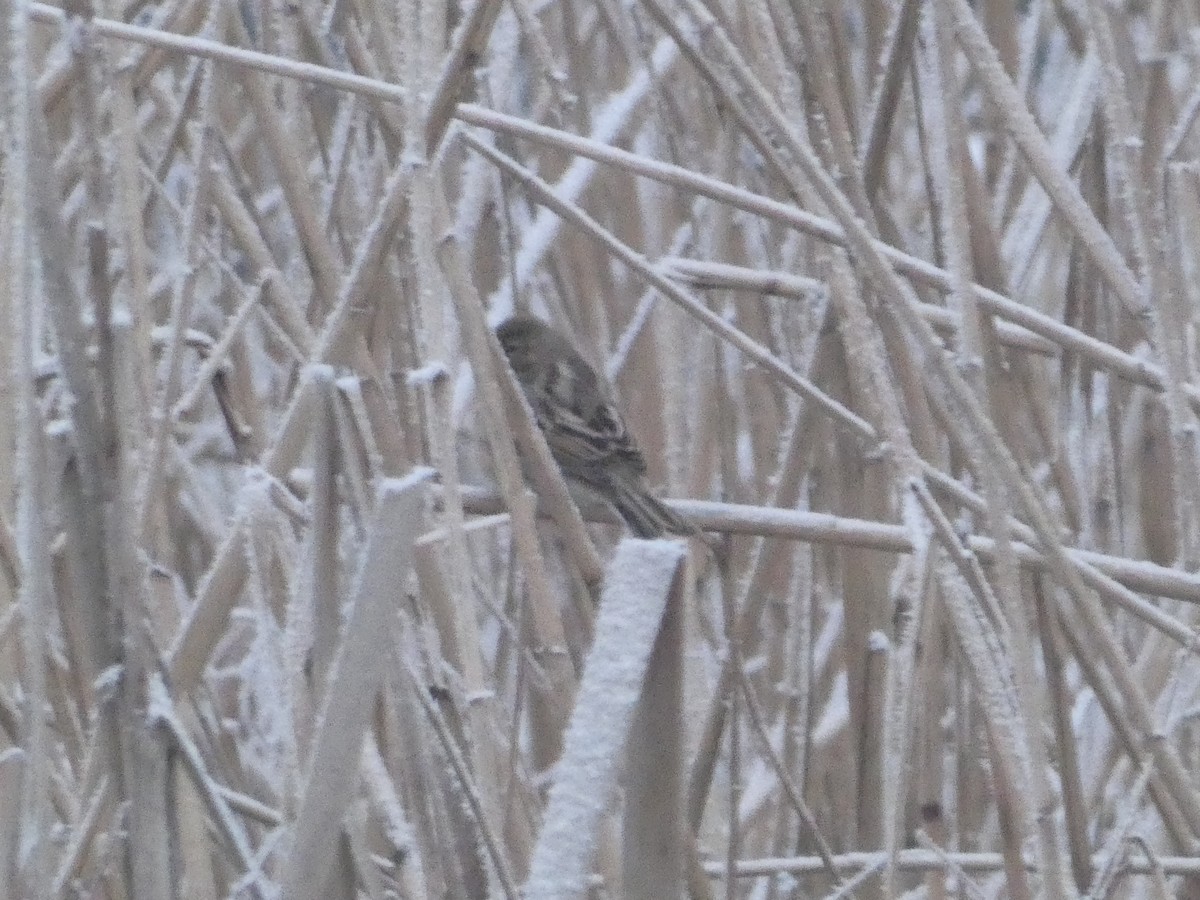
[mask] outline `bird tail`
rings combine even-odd
[[[640,538],[656,538],[668,533],[685,536],[698,534],[698,530],[655,497],[641,484],[633,484],[623,479],[613,479],[610,483],[610,491],[605,493],[634,534]]]

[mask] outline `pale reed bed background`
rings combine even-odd
[[[163,0],[71,0],[64,6],[4,0],[0,322],[0,698],[0,898],[676,898],[1200,896],[1200,745],[1197,732],[1200,521],[1196,367],[1200,7],[1194,0],[635,0]],[[516,307],[550,318],[610,378],[662,492],[713,536],[711,543],[629,543],[590,506],[585,526],[517,396],[488,328]]]

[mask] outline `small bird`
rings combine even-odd
[[[597,374],[564,336],[533,316],[516,315],[497,327],[497,335],[555,460],[567,478],[581,483],[612,504],[637,537],[656,538],[667,532],[691,536],[698,532],[651,494],[645,482],[646,462]]]

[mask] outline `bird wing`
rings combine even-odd
[[[639,475],[645,472],[646,464],[617,409],[602,393],[590,370],[572,365],[560,365],[552,367],[540,388],[534,410],[549,445],[560,465],[571,474],[587,479],[595,478],[598,470],[616,463]]]

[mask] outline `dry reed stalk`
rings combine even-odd
[[[0,881],[0,896],[7,900],[20,896],[17,892],[21,879],[19,850],[20,822],[19,810],[14,803],[0,821],[0,865],[3,877]],[[16,796],[21,792],[24,781],[26,764],[24,750],[11,746],[0,755],[0,784],[6,797]]]
[[[1006,117],[1007,131],[1025,156],[1029,165],[1063,216],[1076,231],[1110,286],[1133,315],[1139,316],[1146,312],[1148,302],[1136,280],[1108,234],[1090,210],[1076,186],[1065,177],[1055,162],[1037,124],[1000,62],[983,29],[966,3],[950,0],[947,5],[953,14],[955,31],[959,43],[995,103],[1000,115]]]
[[[38,497],[45,478],[42,449],[44,424],[37,403],[33,366],[41,316],[37,314],[46,288],[32,261],[39,244],[52,238],[39,225],[31,208],[38,174],[33,156],[34,145],[29,21],[26,9],[8,5],[3,11],[3,45],[8,53],[4,103],[10,130],[6,189],[12,199],[5,205],[14,219],[6,255],[8,307],[15,320],[8,357],[19,383],[8,415],[15,415],[15,441],[18,499],[16,521],[22,578],[15,604],[20,620],[20,650],[27,707],[40,711],[46,692],[46,632],[52,599],[48,557],[46,511]],[[46,844],[50,822],[48,770],[50,760],[49,729],[42,715],[25,716],[20,730],[22,747],[5,752],[4,780],[17,802],[10,805],[3,850],[6,880],[16,896],[45,891],[49,884],[49,858]],[[12,728],[9,740],[17,741],[17,729]]]
[[[633,752],[679,716],[679,634],[677,625],[663,628],[663,616],[674,593],[674,610],[667,619],[679,618],[677,587],[684,552],[678,543],[628,540],[620,544],[606,583],[591,656],[580,685],[576,713],[565,739],[559,777],[551,791],[545,824],[533,857],[524,895],[533,898],[585,897],[600,818],[616,792],[620,768],[618,761],[628,740],[634,740]],[[663,780],[651,776],[644,760],[638,761],[629,783],[646,789],[626,799],[626,839],[645,842],[653,831],[658,848],[644,847],[630,856],[625,875],[632,897],[678,896],[682,870],[679,814],[670,807],[681,805],[678,769],[682,762],[679,753],[651,745],[645,749],[676,772],[661,772]],[[660,672],[660,681],[648,690],[647,679],[652,672]]]
[[[531,625],[548,683],[535,692],[534,701],[542,717],[536,731],[540,752],[535,755],[538,771],[551,764],[561,754],[561,740],[577,679],[561,649],[567,645],[560,613],[536,536],[533,499],[522,482],[516,449],[505,418],[505,403],[496,378],[487,374],[503,364],[493,336],[488,333],[482,304],[470,285],[460,248],[452,235],[445,233],[438,249],[438,260],[457,305],[469,354],[480,377],[479,387],[485,412],[490,444],[503,491],[514,520],[516,546],[529,580]],[[436,222],[449,223],[441,196],[430,196]]]
[[[958,309],[962,321],[956,360],[977,396],[989,406],[997,422],[1011,421],[1003,388],[1003,366],[997,354],[994,328],[967,287],[975,278],[967,239],[970,234],[965,186],[954,174],[966,171],[966,128],[960,112],[951,99],[961,92],[953,51],[951,25],[944,6],[925,14],[926,35],[931,45],[927,55],[927,83],[935,95],[928,105],[932,148],[940,148],[930,168],[941,199],[939,206],[952,281],[949,304]],[[1020,719],[1019,732],[1027,759],[1025,778],[1031,790],[1030,807],[1037,811],[1035,822],[1043,876],[1042,887],[1049,897],[1064,898],[1069,893],[1058,830],[1048,822],[1057,815],[1059,801],[1047,777],[1050,755],[1037,724],[1046,720],[1046,702],[1037,678],[1026,596],[1021,589],[1018,563],[1007,525],[1012,505],[1005,486],[993,470],[986,470],[981,476],[988,508],[987,525],[997,545],[995,584],[1004,610],[1002,622],[1007,625],[1008,650],[1012,657],[1013,678]]]
[[[383,481],[378,491],[373,519],[367,530],[368,542],[364,549],[351,606],[325,686],[309,759],[307,777],[293,828],[283,895],[296,898],[320,896],[326,871],[339,835],[338,824],[347,810],[356,781],[363,738],[369,724],[371,712],[384,679],[383,667],[389,631],[389,587],[401,583],[407,576],[412,545],[419,532],[420,489],[428,473],[420,473],[403,480]]]
[[[927,849],[912,848],[901,851],[896,864],[906,871],[921,871],[941,868],[948,863],[967,873],[994,873],[1003,863],[1000,854],[987,852],[951,853]],[[826,863],[818,856],[745,859],[738,866],[737,875],[742,878],[760,878],[787,872],[810,873],[822,870]],[[1168,875],[1195,874],[1200,868],[1200,862],[1194,857],[1150,857],[1143,855],[1125,859],[1126,874],[1149,874],[1155,870]],[[850,873],[863,868],[880,864],[884,856],[882,852],[855,852],[836,855],[833,861],[839,872]],[[721,873],[721,864],[707,864],[706,869],[711,877]]]

